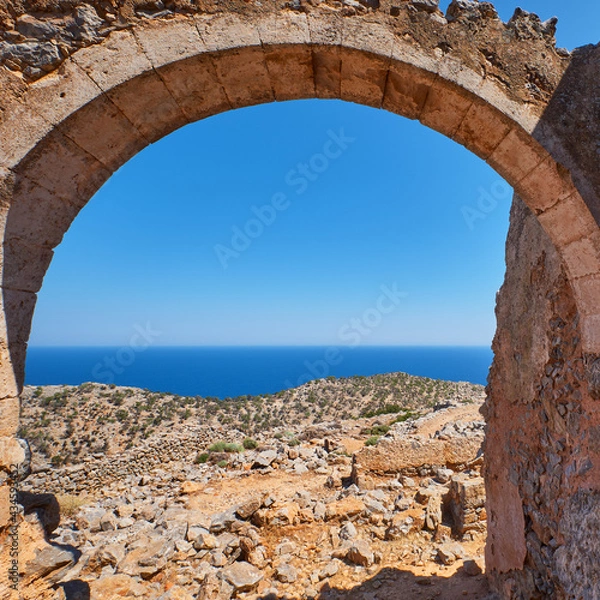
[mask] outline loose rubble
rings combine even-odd
[[[47,494],[47,504],[32,501],[36,490],[29,490],[29,521],[49,523],[50,545],[27,565],[26,577],[36,582],[36,598],[66,600],[68,590],[84,585],[91,599],[131,597],[150,599],[228,599],[396,598],[399,588],[416,597],[425,584],[441,598],[469,597],[484,598],[488,590],[482,573],[485,536],[485,500],[479,451],[458,470],[449,466],[443,455],[396,469],[366,469],[363,454],[398,443],[437,447],[440,440],[460,438],[480,445],[481,429],[476,417],[478,406],[455,402],[415,419],[393,425],[375,446],[363,447],[369,432],[383,417],[346,421],[295,431],[293,439],[263,435],[255,448],[225,454],[228,460],[197,462],[197,451],[159,466],[149,463],[147,472],[121,477],[91,496],[80,495],[80,503],[63,512],[59,526]]]

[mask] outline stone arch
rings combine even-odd
[[[36,297],[56,246],[80,210],[111,174],[142,148],[185,124],[227,110],[260,103],[305,98],[336,98],[384,109],[418,121],[462,144],[493,167],[518,193],[548,235],[565,268],[575,296],[581,323],[583,352],[592,359],[590,373],[595,378],[594,357],[600,356],[600,311],[595,300],[600,289],[600,233],[589,206],[597,206],[595,187],[562,137],[543,118],[569,66],[569,59],[554,49],[552,25],[520,13],[508,24],[502,23],[492,9],[453,2],[448,18],[414,0],[397,8],[353,14],[329,7],[301,11],[285,8],[260,12],[250,8],[149,20],[131,20],[128,28],[115,29],[108,35],[69,54],[56,69],[30,83],[4,69],[0,73],[4,86],[0,132],[0,204],[3,234],[0,357],[0,436],[14,437],[18,423],[18,397],[23,384],[25,354]],[[519,568],[519,557],[502,565],[507,570]]]

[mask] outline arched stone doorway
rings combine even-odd
[[[411,0],[398,7],[385,5],[358,10],[325,5],[315,8],[300,4],[267,9],[234,2],[226,9],[213,6],[187,14],[158,14],[151,20],[123,12],[118,23],[98,17],[83,23],[103,33],[84,37],[78,48],[63,47],[61,64],[23,70],[13,61],[0,71],[3,83],[0,130],[1,208],[3,234],[0,357],[0,435],[8,456],[17,451],[16,433],[27,343],[36,297],[57,244],[81,208],[112,173],[142,148],[185,124],[227,110],[259,103],[304,98],[336,98],[381,108],[421,122],[460,143],[487,162],[512,185],[527,208],[515,202],[512,249],[522,243],[523,253],[508,254],[508,280],[498,307],[499,324],[488,411],[487,477],[488,497],[488,568],[505,597],[562,597],[581,592],[593,577],[593,561],[588,558],[581,581],[570,581],[569,565],[582,562],[576,548],[590,541],[594,533],[582,534],[573,523],[594,517],[592,501],[598,493],[600,451],[591,407],[599,389],[600,311],[595,305],[600,279],[597,185],[594,158],[595,126],[584,127],[594,108],[580,110],[579,120],[567,117],[593,101],[590,81],[572,90],[583,70],[593,69],[595,52],[591,49],[573,58],[554,49],[553,25],[521,12],[507,24],[501,23],[491,5],[453,2],[445,18],[433,2]],[[577,427],[555,421],[544,401],[558,411],[558,399],[568,397],[578,418]],[[557,320],[572,325],[566,346]],[[519,301],[528,320],[516,321],[512,312]],[[530,260],[542,253],[545,258],[537,276]],[[552,302],[553,318],[547,321],[544,302]],[[540,457],[562,466],[552,473]],[[507,379],[516,376],[519,384],[507,385]],[[578,516],[564,514],[570,505]],[[552,368],[555,358],[565,369]]]

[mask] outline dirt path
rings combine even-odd
[[[441,411],[430,419],[423,422],[418,428],[417,433],[426,436],[431,436],[448,422],[463,421],[479,421],[484,420],[479,411],[480,404],[470,404]]]

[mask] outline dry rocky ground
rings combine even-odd
[[[43,526],[49,539],[32,545],[22,571],[22,597],[58,600],[137,598],[169,600],[288,599],[355,599],[360,600],[488,598],[488,590],[482,573],[485,538],[485,495],[481,476],[483,425],[479,412],[485,394],[480,386],[420,380],[399,373],[384,376],[317,381],[270,398],[240,400],[240,411],[231,410],[234,399],[223,405],[182,402],[173,412],[171,421],[163,419],[145,439],[134,426],[147,421],[146,410],[131,408],[151,394],[158,415],[172,403],[174,397],[96,385],[26,390],[23,425],[33,434],[33,445],[48,443],[46,455],[38,449],[34,472],[22,485],[21,499],[27,513],[21,527],[24,539]],[[272,427],[251,428],[250,407],[260,408],[278,422]],[[48,420],[46,440],[34,426],[41,417]],[[348,391],[345,419],[334,418]],[[111,472],[105,465],[118,462],[127,466]],[[115,417],[117,410],[128,410],[128,419]],[[59,451],[67,461],[54,459]],[[222,422],[230,416],[236,423]]]
[[[417,377],[402,373],[391,373],[372,377],[330,378],[312,381],[300,387],[276,393],[219,400],[213,397],[187,397],[138,389],[87,383],[77,387],[63,386],[27,387],[23,393],[20,436],[31,442],[37,460],[52,460],[56,467],[66,463],[80,463],[88,453],[117,454],[150,438],[173,429],[198,424],[238,430],[248,435],[256,435],[262,432],[281,433],[324,421],[345,420],[385,413],[403,417],[424,409],[428,409],[448,398],[463,400],[481,397],[483,388],[467,383],[457,383]]]

